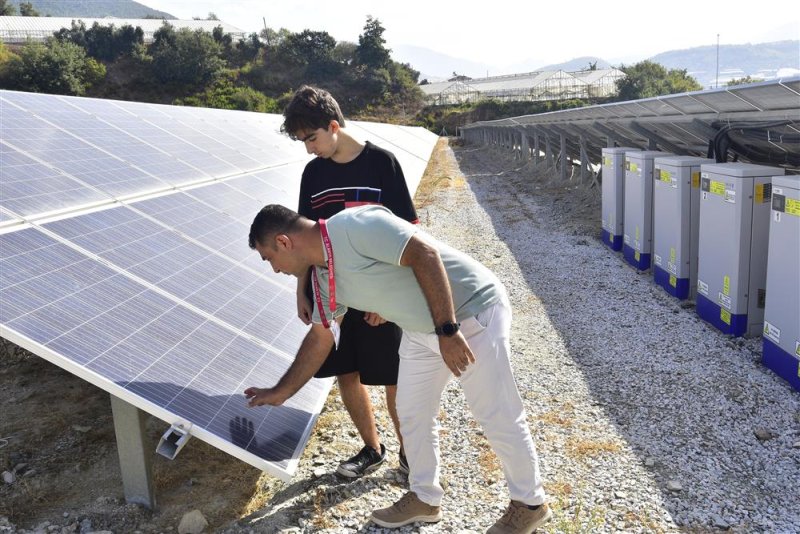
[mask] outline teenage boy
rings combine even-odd
[[[314,221],[327,219],[346,208],[368,204],[383,205],[399,217],[416,224],[418,220],[401,167],[393,154],[368,142],[361,143],[344,130],[345,121],[336,100],[327,91],[309,86],[302,86],[285,109],[282,130],[292,138],[304,142],[307,152],[318,157],[307,164],[302,176],[298,213]],[[349,309],[341,325],[341,337],[338,346],[333,348],[315,377],[337,377],[341,398],[365,445],[359,452],[339,465],[337,472],[345,477],[358,477],[377,469],[385,459],[386,451],[378,436],[373,409],[366,385],[385,385],[386,405],[400,443],[399,459],[400,471],[408,473],[396,408],[397,381],[399,360],[398,349],[402,332],[394,323],[387,322],[370,310]],[[297,315],[306,324],[310,324],[314,305],[311,298],[310,277],[308,271],[297,278]]]

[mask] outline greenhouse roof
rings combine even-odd
[[[145,40],[152,40],[152,34],[156,31],[166,22],[178,29],[187,28],[191,30],[201,29],[210,32],[217,26],[222,26],[224,33],[229,33],[236,37],[244,37],[247,32],[234,26],[218,20],[140,19],[123,19],[110,17],[102,18],[78,17],[39,17],[1,16],[0,21],[0,39],[7,42],[13,40],[25,40],[26,36],[36,39],[42,38],[48,34],[56,32],[63,28],[70,28],[73,21],[82,20],[88,28],[96,22],[101,25],[113,25],[119,27],[126,25],[141,27],[145,34]]]

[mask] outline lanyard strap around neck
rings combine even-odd
[[[333,252],[329,234],[327,230],[327,221],[324,219],[319,219],[320,231],[327,258],[328,277],[329,287],[329,309],[333,317],[336,308],[335,285],[335,276]],[[316,267],[312,267],[312,283],[317,307],[319,311],[323,326],[329,329],[329,324],[326,317],[323,305],[316,272]]]

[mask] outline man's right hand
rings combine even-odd
[[[311,324],[313,309],[311,301],[305,294],[297,294],[297,308],[298,316],[303,323],[307,325]]]

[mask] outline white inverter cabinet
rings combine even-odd
[[[640,271],[648,271],[651,267],[652,245],[652,199],[654,159],[658,157],[669,156],[669,153],[654,151],[627,151],[625,157],[626,165],[624,193],[623,254],[626,261]]]
[[[800,391],[800,176],[775,176],[772,182],[772,199],[769,235],[766,306],[764,319],[762,360],[764,364],[786,380],[796,389]]]
[[[636,149],[625,147],[602,148],[602,196],[601,203],[602,225],[602,242],[615,251],[621,251],[623,243],[625,160],[625,153],[634,151]]]
[[[726,334],[737,336],[755,336],[761,334],[763,326],[766,289],[767,255],[771,199],[771,177],[785,173],[781,168],[741,163],[701,164],[701,186],[697,294],[697,314]]]
[[[655,282],[671,295],[679,299],[694,299],[696,294],[700,187],[700,165],[715,162],[710,159],[690,156],[655,157],[654,164],[653,207],[653,269]]]

